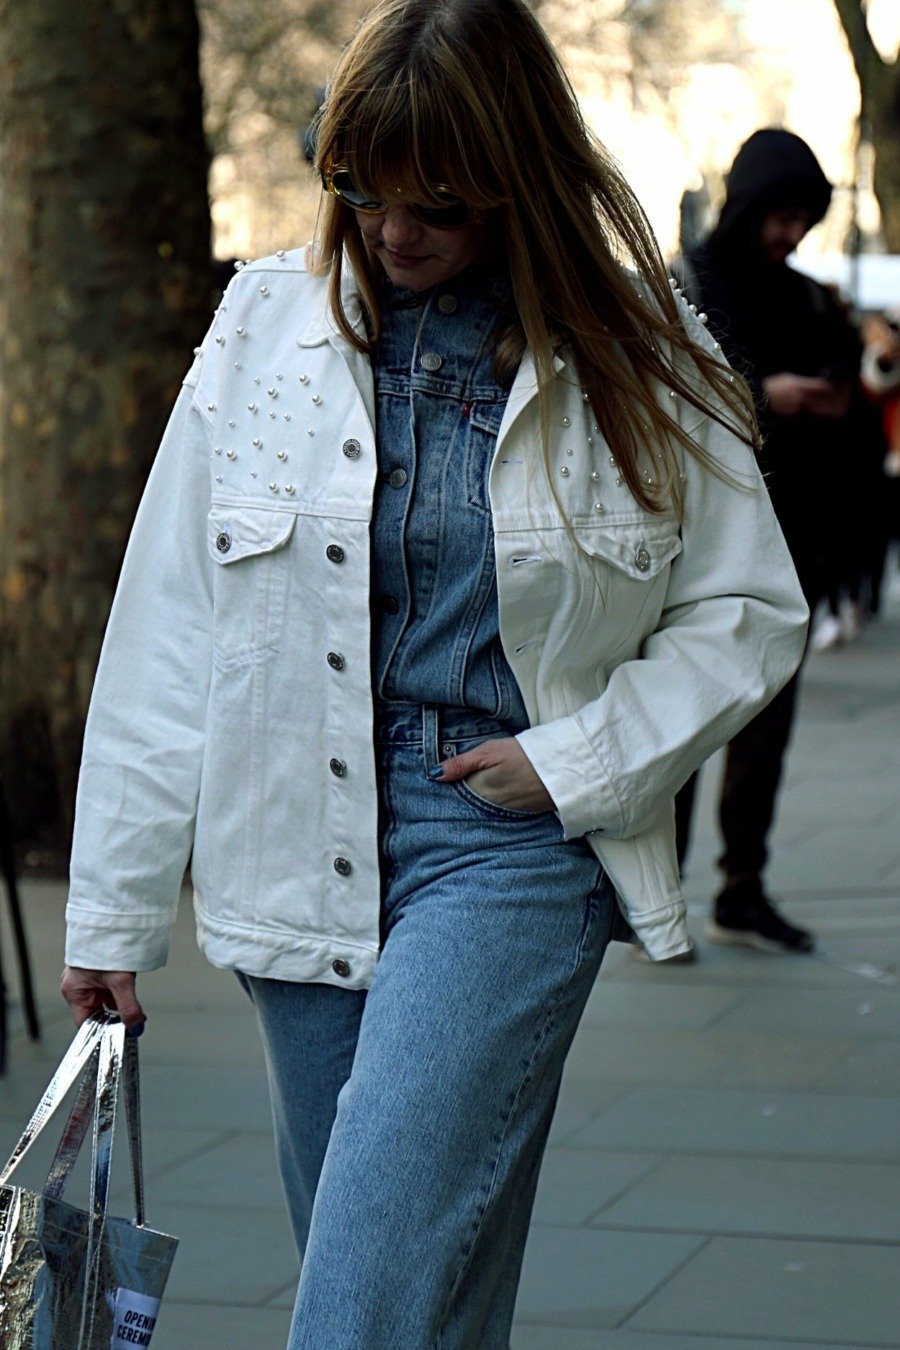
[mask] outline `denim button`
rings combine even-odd
[[[330,651],[327,655],[327,662],[331,668],[337,671],[343,670],[345,665],[345,660],[341,654]]]
[[[379,596],[379,602],[382,609],[385,613],[392,615],[398,614],[400,607],[399,602],[396,597],[387,594]]]
[[[231,536],[227,531],[223,531],[218,534],[215,542],[217,550],[221,553],[225,553],[230,550],[232,542]]]
[[[343,562],[345,558],[345,552],[340,546],[333,544],[326,547],[326,556],[329,561],[338,564]]]
[[[352,865],[348,859],[338,856],[333,863],[334,870],[340,875],[346,877],[350,875],[352,871]]]
[[[407,472],[400,467],[391,471],[388,480],[391,486],[398,489],[403,487],[406,483],[408,478]]]
[[[651,562],[650,555],[645,547],[640,547],[635,555],[635,564],[639,571],[645,572],[649,569]]]
[[[359,442],[355,439],[346,439],[342,446],[343,454],[348,458],[354,460],[359,458],[361,453],[361,448]]]
[[[452,295],[446,294],[439,297],[438,302],[438,308],[442,314],[449,315],[455,313],[458,307],[457,299]]]
[[[333,757],[329,762],[329,766],[332,773],[338,777],[345,777],[347,770],[346,762],[341,759]]]
[[[342,959],[335,959],[332,963],[332,969],[335,974],[342,978],[348,977],[351,972],[351,968],[348,962]]]
[[[421,365],[426,371],[435,372],[440,369],[443,363],[441,356],[436,353],[429,352],[424,354],[421,359]]]

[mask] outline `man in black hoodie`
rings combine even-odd
[[[739,150],[727,178],[727,196],[717,224],[708,238],[682,260],[683,282],[690,299],[708,315],[709,324],[730,363],[747,378],[755,395],[764,441],[762,459],[770,493],[811,610],[819,599],[830,532],[841,528],[836,503],[838,464],[846,453],[847,419],[860,362],[859,338],[828,289],[786,265],[787,259],[810,228],[822,219],[830,202],[831,186],[806,142],[786,130],[768,129],[755,132]],[[719,863],[725,878],[706,934],[713,940],[793,952],[812,951],[814,935],[787,922],[771,904],[762,882],[776,797],[795,708],[797,677],[728,745],[719,819],[725,847]],[[693,787],[693,779],[678,798],[679,858],[686,851]]]

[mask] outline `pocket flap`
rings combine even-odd
[[[657,521],[643,519],[633,523],[599,525],[591,529],[578,528],[578,542],[588,555],[600,558],[636,580],[651,580],[682,551],[682,543],[676,522],[667,520]]]
[[[283,547],[291,537],[296,521],[296,513],[273,511],[241,505],[234,507],[216,506],[209,512],[207,533],[209,552],[219,564],[226,565],[248,557],[273,552]]]

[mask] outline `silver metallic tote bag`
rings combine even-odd
[[[82,1025],[0,1176],[0,1347],[4,1350],[117,1350],[150,1345],[161,1299],[178,1240],[145,1227],[141,1143],[137,1041],[126,1034],[124,1025],[111,1014],[97,1013]],[[8,1180],[73,1085],[80,1079],[77,1094],[42,1192],[38,1193],[10,1184]],[[135,1212],[133,1221],[107,1215],[107,1197],[120,1082],[124,1082]],[[93,1118],[91,1191],[88,1211],[67,1204],[62,1195]]]

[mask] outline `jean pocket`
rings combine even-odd
[[[465,779],[452,784],[452,786],[465,803],[475,809],[483,816],[493,820],[536,819],[553,813],[545,811],[538,811],[528,810],[506,806],[491,800],[477,793],[467,784]]]

